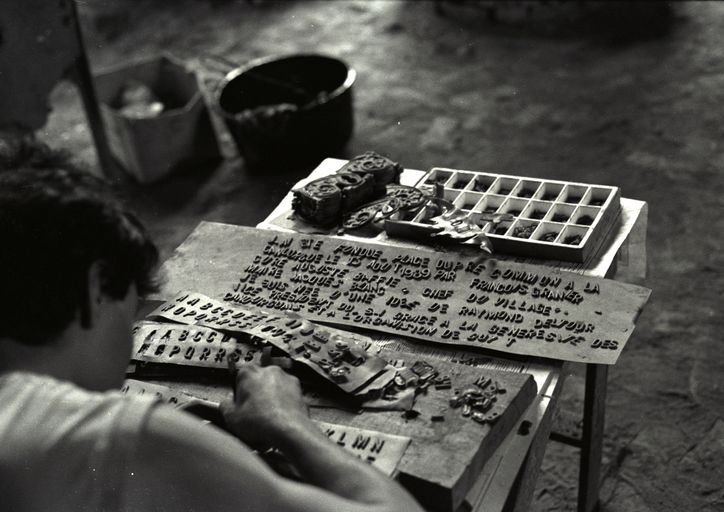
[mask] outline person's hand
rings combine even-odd
[[[282,443],[293,430],[309,423],[307,410],[302,398],[301,389],[297,378],[289,375],[276,366],[264,367],[249,364],[238,367],[234,400],[224,403],[221,408],[228,428],[241,439],[253,447],[265,447]]]

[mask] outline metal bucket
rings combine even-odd
[[[352,86],[356,77],[356,72],[339,59],[315,54],[299,54],[287,56],[259,59],[229,72],[222,80],[216,94],[216,106],[247,165],[251,167],[309,162],[323,158],[342,148],[351,135],[353,128]]]

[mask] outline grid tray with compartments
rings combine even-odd
[[[443,185],[444,197],[460,209],[469,212],[470,217],[487,234],[495,252],[542,258],[582,262],[595,250],[609,231],[612,223],[616,222],[620,208],[620,189],[616,187],[561,181],[537,179],[528,177],[442,168],[432,168],[415,186],[429,193],[433,192],[436,182]],[[500,222],[497,226],[481,218],[483,213],[510,213],[514,220]],[[422,221],[427,214],[423,209],[412,221]]]

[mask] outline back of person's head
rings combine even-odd
[[[10,154],[0,154],[0,308],[0,337],[8,337],[27,344],[44,344],[55,338],[76,318],[87,327],[88,274],[92,263],[99,263],[102,292],[113,299],[124,299],[133,283],[141,296],[155,288],[153,274],[158,258],[157,250],[136,217],[121,204],[105,181],[77,168],[61,155],[48,150],[46,146],[26,140]]]

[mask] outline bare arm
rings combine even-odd
[[[420,507],[398,484],[368,464],[351,455],[329,440],[309,418],[303,404],[298,380],[275,367],[263,368],[249,365],[238,373],[235,404],[227,404],[224,408],[225,417],[228,425],[239,437],[253,445],[268,443],[280,449],[295,466],[307,481],[340,497],[353,502],[366,510],[419,511]]]
[[[190,510],[239,511],[357,512],[418,511],[422,510],[407,493],[392,480],[330,442],[308,418],[301,404],[298,381],[276,368],[251,367],[240,372],[236,403],[227,405],[224,409],[227,421],[241,437],[251,443],[268,443],[279,447],[312,484],[294,482],[275,473],[243,443],[217,428],[202,424],[194,417],[167,407],[160,407],[151,414],[128,480],[129,510]]]

